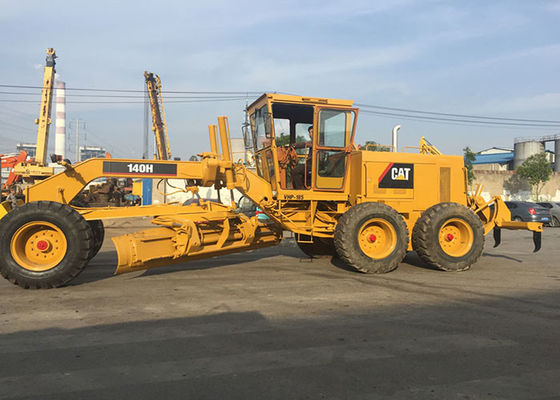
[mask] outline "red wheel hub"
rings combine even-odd
[[[49,246],[49,244],[48,242],[44,240],[41,240],[37,242],[37,246],[36,244],[38,250],[42,251],[46,250]]]
[[[374,234],[370,234],[369,239],[368,237],[369,242],[374,243],[376,240],[377,239],[375,235]]]
[[[446,240],[448,241],[452,241],[454,239],[454,235],[449,233],[449,234],[446,235]]]

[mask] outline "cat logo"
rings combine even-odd
[[[396,163],[390,163],[383,172],[379,178],[379,188],[406,188],[411,189],[415,186],[413,184],[414,178],[414,164]]]

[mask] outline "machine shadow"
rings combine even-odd
[[[188,270],[192,271],[233,266],[249,262],[257,261],[263,258],[271,257],[275,255],[267,252],[263,253],[262,249],[235,254],[223,255],[201,260],[194,260],[190,262],[176,264],[172,264],[143,271],[137,278],[171,273],[179,271]],[[83,272],[74,280],[70,282],[69,286],[80,285],[106,279],[114,275],[117,264],[117,256],[114,250],[99,255],[92,259]]]
[[[292,257],[300,263],[311,262],[326,262],[340,270],[354,274],[360,273],[337,257],[323,257],[316,259],[308,257],[298,247],[293,238],[285,238],[280,245],[272,247],[213,257],[208,259],[196,260],[184,263],[172,264],[143,271],[136,278],[159,275],[181,271],[193,271],[217,268],[225,268],[273,257],[280,255]],[[96,256],[79,276],[68,285],[72,286],[85,284],[109,278],[114,275],[117,263],[117,256],[113,247],[112,251],[108,249]],[[417,256],[416,252],[408,252],[402,262],[411,266],[432,271],[442,271],[425,263]],[[498,255],[484,254],[490,256],[499,257]]]
[[[0,334],[1,380],[0,397],[49,400],[117,398],[122,399],[275,399],[456,398],[457,392],[466,398],[503,398],[516,399],[527,398],[532,389],[541,398],[553,398],[557,393],[557,380],[560,367],[560,347],[556,345],[560,329],[558,324],[560,292],[521,296],[489,296],[449,303],[407,303],[394,305],[370,304],[369,308],[352,311],[332,311],[321,316],[307,314],[305,310],[291,317],[268,319],[260,311],[219,313],[208,315],[115,323],[68,329],[62,328],[34,329]]]

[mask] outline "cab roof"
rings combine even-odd
[[[272,102],[314,105],[326,105],[346,107],[353,107],[353,100],[334,99],[293,95],[270,93],[264,93],[247,108],[251,109],[262,104],[266,100]]]

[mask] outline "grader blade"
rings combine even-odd
[[[118,274],[200,259],[276,245],[281,241],[282,231],[276,224],[261,224],[256,217],[249,218],[241,214],[232,213],[228,218],[212,218],[201,215],[197,216],[187,216],[160,217],[156,218],[151,222],[162,226],[112,238],[118,252],[118,265],[115,273]]]

